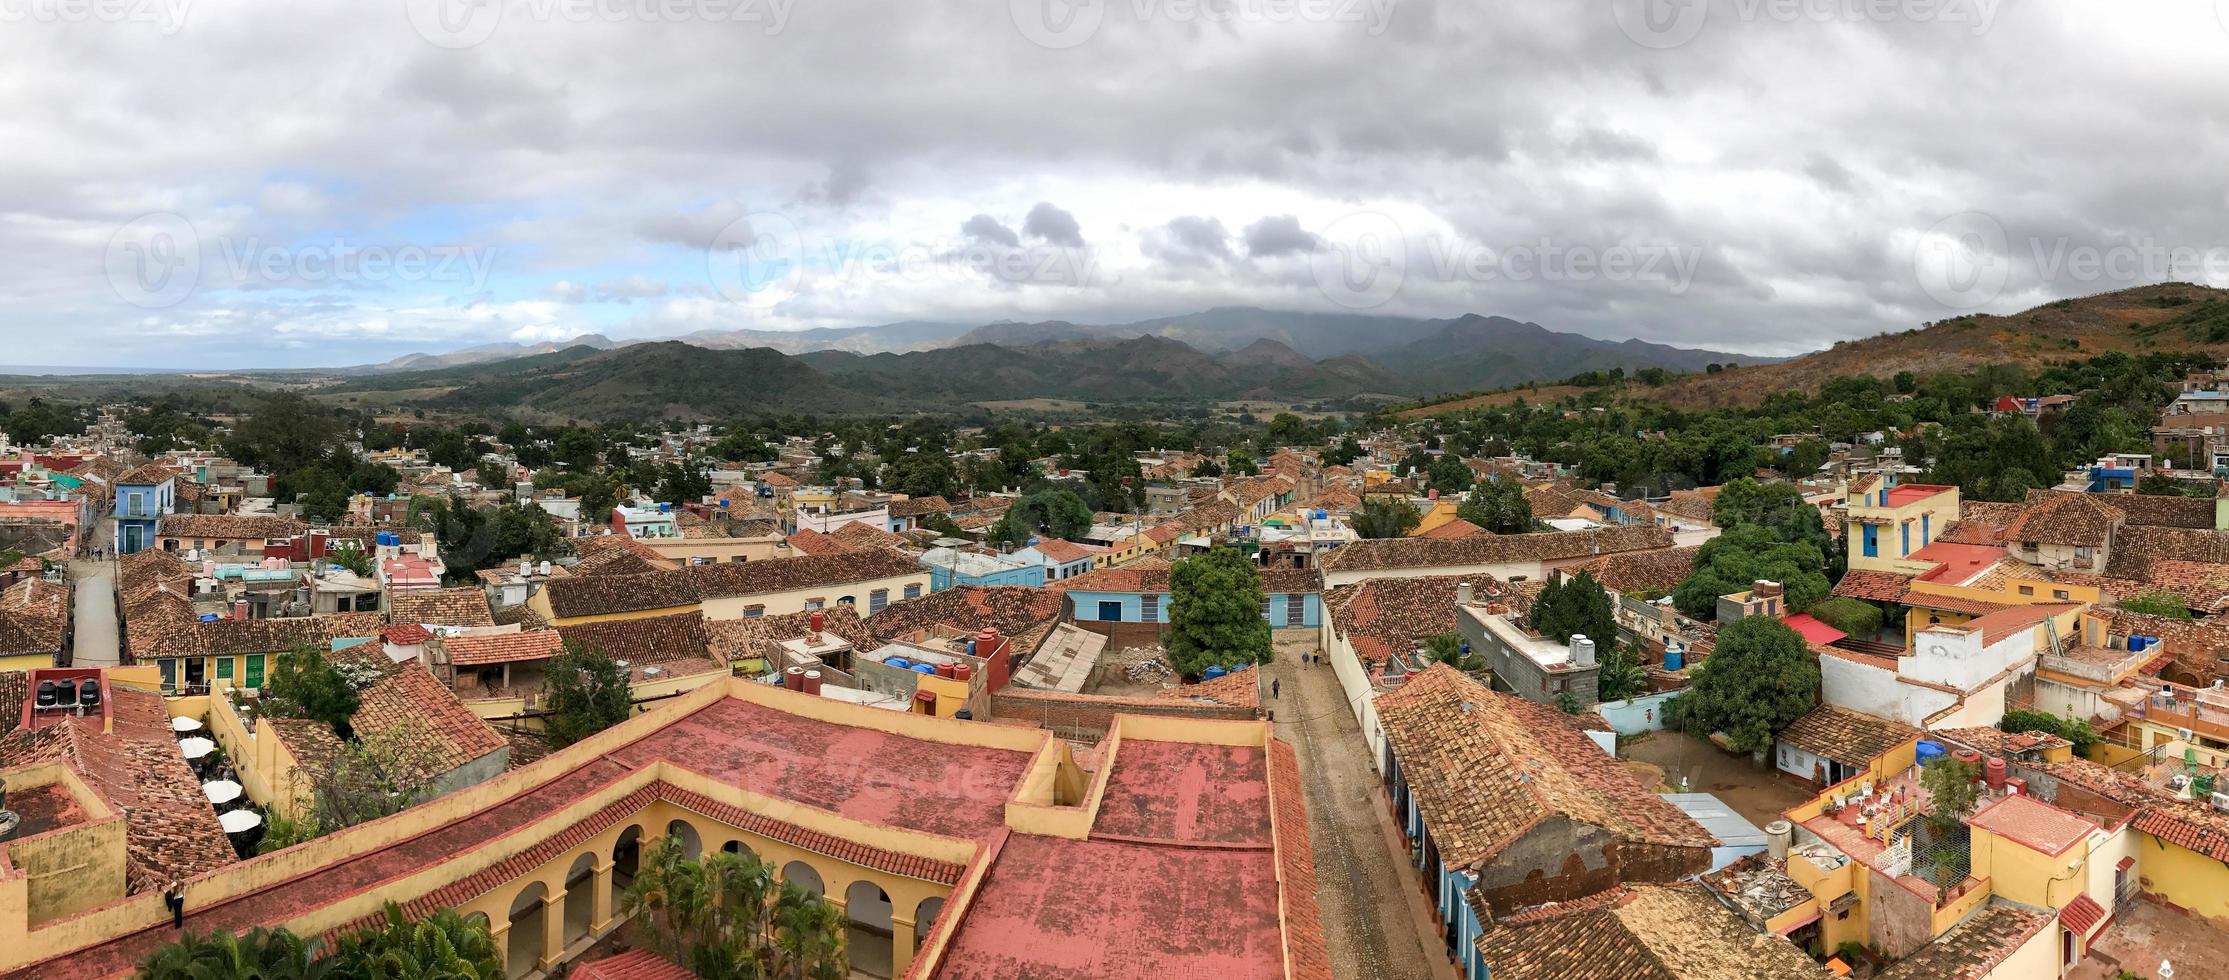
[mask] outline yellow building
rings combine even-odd
[[[417,915],[444,906],[487,923],[516,978],[559,967],[622,924],[620,897],[646,845],[671,836],[692,856],[715,850],[746,852],[773,865],[782,880],[823,896],[847,918],[854,975],[931,977],[944,970],[1078,978],[1188,975],[1329,976],[1296,757],[1263,723],[1118,715],[1099,745],[1095,770],[1080,769],[1066,744],[1046,731],[893,712],[727,677],[533,763],[446,796],[263,857],[181,875],[184,929],[277,925],[310,937],[369,924],[390,901]],[[117,870],[127,847],[101,786],[50,764],[14,765],[0,752],[0,774],[12,787],[56,786],[78,804],[66,822],[0,843],[9,867],[32,872],[0,877],[0,970],[73,977],[119,976],[176,935],[161,879],[127,882]],[[1230,776],[1179,778],[1205,770]]]
[[[546,624],[564,626],[605,620],[654,617],[700,609],[708,619],[752,618],[848,605],[869,616],[892,603],[925,595],[929,589],[931,573],[913,557],[891,549],[867,549],[738,563],[692,566],[673,570],[614,575],[579,575],[550,581],[526,603]]]
[[[1931,570],[1935,563],[1911,560],[1911,556],[1935,541],[1937,536],[1961,517],[1958,487],[1922,484],[1905,484],[1891,487],[1874,484],[1859,492],[1854,489],[1846,513],[1844,536],[1850,570],[1890,571],[1913,576]]]

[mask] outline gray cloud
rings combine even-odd
[[[1054,245],[1079,249],[1084,246],[1079,223],[1071,213],[1047,202],[1038,202],[1027,214],[1023,228],[1025,235]]]
[[[1248,255],[1257,259],[1311,251],[1319,245],[1318,237],[1302,228],[1298,218],[1292,214],[1264,216],[1245,227],[1243,235]]]
[[[1204,265],[1214,261],[1227,261],[1235,257],[1230,247],[1228,231],[1219,219],[1194,215],[1184,215],[1171,219],[1158,229],[1149,230],[1143,239],[1141,247],[1145,254],[1166,263],[1182,265]]]
[[[1001,245],[1008,247],[1018,247],[1021,239],[1011,228],[989,215],[980,213],[973,216],[963,223],[961,230],[962,235],[976,242]]]

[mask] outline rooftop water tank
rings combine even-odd
[[[2127,647],[2130,652],[2135,653],[2143,652],[2147,646],[2147,637],[2140,635],[2130,635],[2127,641]]]
[[[1665,649],[1663,655],[1663,668],[1668,671],[1679,671],[1684,669],[1684,650],[1679,647],[1668,645]]]
[[[910,670],[912,666],[911,662],[905,658],[899,657],[891,657],[884,661],[885,665],[896,669],[905,670]]]
[[[1941,743],[1931,740],[1922,740],[1917,743],[1916,756],[1917,761],[1922,765],[1946,755],[1947,751]]]
[[[1214,680],[1225,676],[1228,672],[1223,666],[1209,666],[1203,674],[1203,680]]]
[[[98,710],[101,704],[102,698],[99,681],[95,678],[88,677],[81,680],[79,684],[79,702],[86,710]]]

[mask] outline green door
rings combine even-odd
[[[253,654],[246,657],[246,670],[244,682],[245,687],[260,689],[263,682],[265,666],[265,655],[259,654]]]

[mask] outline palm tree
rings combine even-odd
[[[141,963],[138,976],[147,980],[326,980],[335,976],[332,962],[318,958],[316,946],[283,928],[273,929],[258,926],[242,937],[222,930],[202,936],[187,931],[178,942],[157,950]]]
[[[835,906],[795,885],[776,882],[773,867],[750,854],[720,852],[699,860],[685,858],[679,838],[668,835],[644,850],[636,878],[621,898],[623,910],[634,918],[638,944],[684,965],[700,976],[736,977],[745,980],[842,980],[848,973],[843,916]]]
[[[415,923],[407,919],[398,905],[387,903],[384,927],[343,936],[333,958],[340,963],[336,980],[502,980],[505,974],[503,959],[484,924],[463,918],[453,909],[443,909]]]

